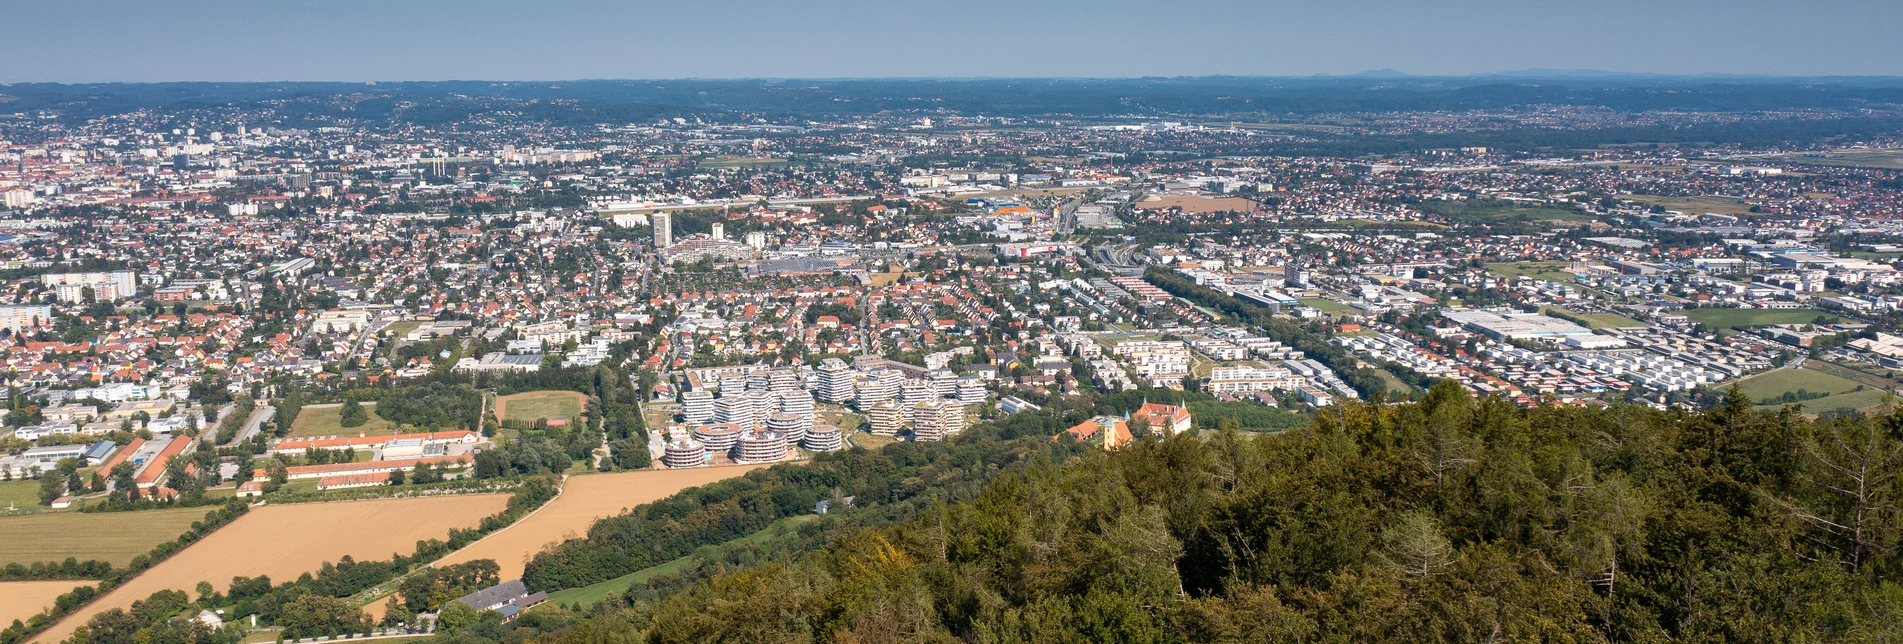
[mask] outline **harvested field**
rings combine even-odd
[[[347,555],[360,560],[386,559],[395,553],[410,554],[418,540],[446,537],[450,529],[475,527],[482,517],[497,513],[506,505],[506,494],[475,495],[268,506],[258,508],[120,587],[45,632],[35,641],[58,642],[93,615],[114,608],[125,608],[159,590],[174,589],[190,592],[198,581],[210,581],[221,589],[235,576],[269,575],[274,581],[285,581]]]
[[[24,620],[51,607],[57,597],[79,586],[95,583],[90,581],[59,580],[55,581],[30,581],[0,582],[0,624],[10,624],[15,620]]]
[[[520,578],[527,559],[541,550],[545,544],[572,536],[584,536],[597,519],[618,514],[630,508],[667,497],[681,490],[737,476],[767,465],[751,465],[579,475],[568,479],[560,496],[527,518],[441,560],[438,566],[488,558],[498,562],[503,580]]]
[[[587,395],[571,391],[535,391],[504,396],[496,399],[496,413],[501,420],[517,420],[527,422],[543,419],[564,418],[573,421],[580,418],[587,399]]]
[[[191,508],[102,513],[52,512],[23,516],[0,518],[0,533],[7,536],[0,540],[0,564],[61,561],[70,556],[79,560],[104,560],[116,567],[124,567],[137,555],[144,554],[160,543],[175,539],[214,508]]]

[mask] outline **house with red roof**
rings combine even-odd
[[[1066,433],[1082,443],[1098,446],[1104,449],[1114,449],[1134,439],[1125,420],[1109,416],[1097,416],[1068,429]]]
[[[1144,422],[1152,430],[1160,434],[1167,430],[1167,435],[1175,435],[1188,431],[1193,425],[1193,417],[1187,408],[1183,406],[1166,405],[1158,403],[1146,403],[1130,415],[1131,420]]]

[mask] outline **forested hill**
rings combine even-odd
[[[1445,382],[1416,405],[1346,405],[1324,412],[1309,426],[1276,434],[1209,431],[1007,472],[970,500],[930,505],[902,523],[842,533],[813,554],[720,574],[671,594],[626,605],[618,598],[585,611],[558,610],[507,625],[558,642],[947,641],[1001,642],[1272,641],[1895,641],[1903,615],[1898,505],[1903,498],[1903,416],[1852,418],[1813,424],[1793,414],[1758,415],[1741,396],[1708,413],[1660,412],[1639,408],[1521,410],[1497,399],[1475,400]]]

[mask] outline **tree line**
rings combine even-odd
[[[1892,641],[1903,606],[1903,475],[1903,413],[1812,421],[1792,413],[1760,414],[1734,389],[1722,405],[1701,413],[1620,405],[1605,409],[1519,408],[1499,398],[1476,399],[1446,380],[1415,404],[1350,403],[1325,410],[1308,426],[1277,434],[1250,434],[1228,429],[1132,443],[1122,449],[1010,469],[973,496],[932,503],[902,522],[846,532],[807,556],[721,574],[661,598],[547,615],[520,628],[541,628],[540,641],[1051,641],[1244,642],[1277,641]],[[611,540],[635,524],[618,523],[591,531],[590,542]],[[658,503],[644,514],[668,516]]]

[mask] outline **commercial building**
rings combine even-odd
[[[1592,336],[1592,330],[1561,319],[1534,313],[1498,313],[1481,310],[1469,310],[1463,311],[1443,310],[1439,313],[1446,318],[1495,339],[1508,339],[1557,343],[1564,342],[1568,336]]]

